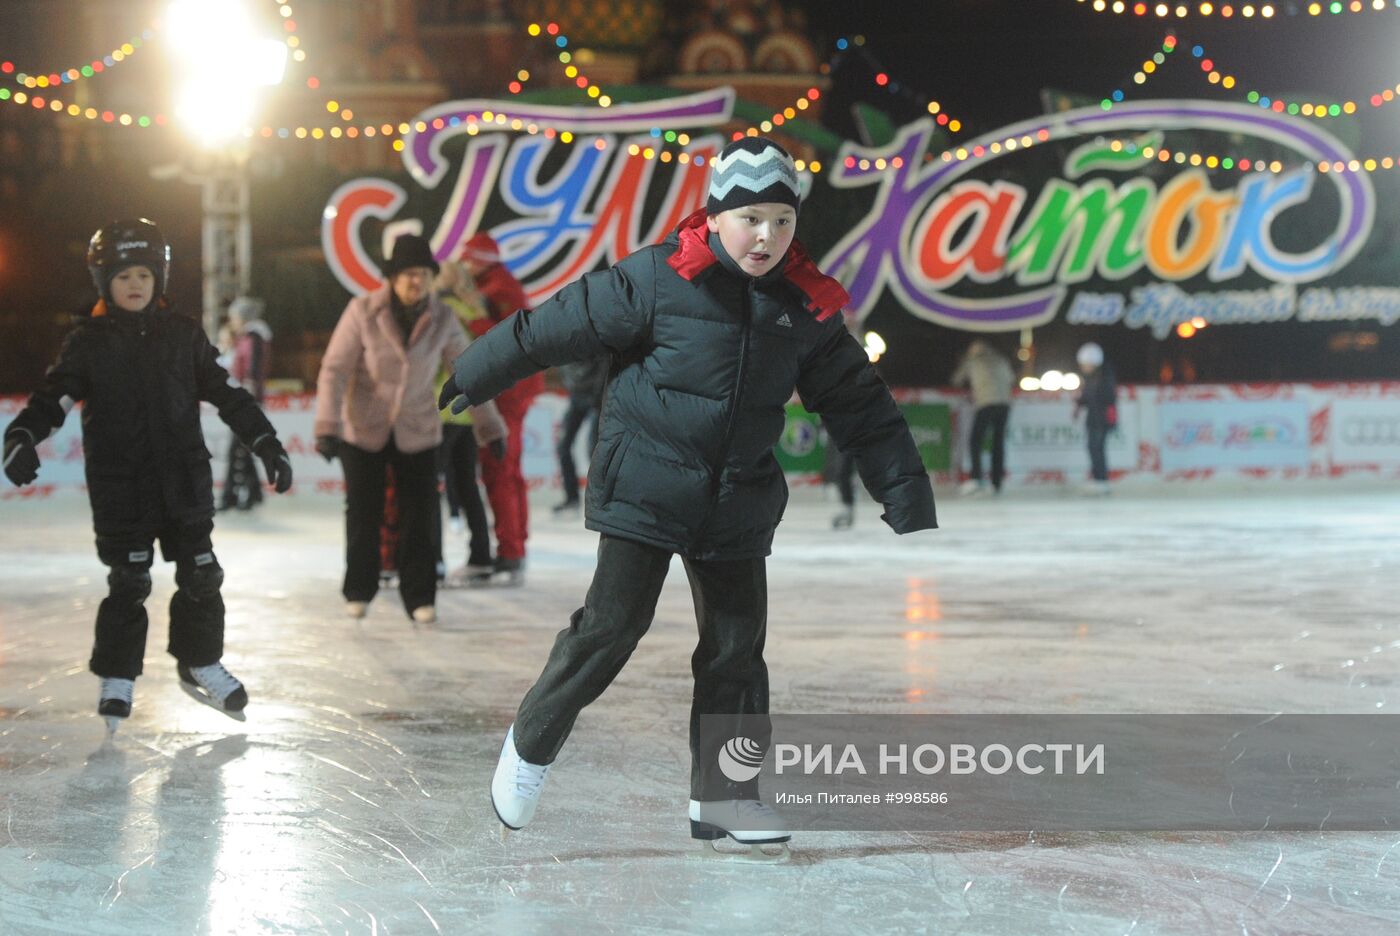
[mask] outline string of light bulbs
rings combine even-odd
[[[1133,83],[1142,87],[1166,62],[1166,57],[1175,51],[1179,41],[1175,35],[1169,34],[1162,40],[1161,49],[1145,60],[1132,77]],[[1126,96],[1124,88],[1119,86],[1101,101],[1101,108],[1106,111],[1111,110],[1114,104],[1122,103]]]
[[[1222,3],[1202,2],[1191,4],[1180,2],[1148,2],[1124,0],[1077,0],[1095,12],[1148,17],[1184,19],[1193,16],[1231,20],[1237,15],[1243,19],[1250,20],[1257,16],[1264,19],[1274,18],[1281,10],[1275,3]],[[1291,3],[1282,5],[1282,12],[1289,16],[1307,15],[1312,17],[1369,12],[1382,12],[1400,7],[1400,0],[1329,0],[1329,2],[1310,2],[1304,8]]]
[[[1356,101],[1351,98],[1339,103],[1322,103],[1289,101],[1250,90],[1246,95],[1246,101],[1274,112],[1323,119],[1354,115],[1360,108]],[[1223,72],[1212,59],[1205,56],[1205,51],[1199,43],[1192,48],[1193,57],[1201,60],[1200,66],[1209,81],[1227,89],[1234,88],[1237,82],[1235,77]],[[1400,84],[1369,95],[1370,106],[1378,108],[1393,102],[1400,93]]]
[[[29,73],[22,71],[10,60],[0,60],[0,74],[13,76],[16,83],[30,90],[64,86],[100,74],[127,60],[156,35],[154,27],[148,27],[140,33],[113,49],[102,57],[93,59],[87,64],[49,72]]]
[[[54,98],[47,98],[42,95],[31,95],[24,91],[11,92],[9,88],[0,87],[0,101],[74,118],[84,119],[118,126],[139,128],[166,127],[170,121],[163,113],[152,116],[89,107],[85,108]]]
[[[863,35],[838,38],[835,43],[836,51],[831,60],[820,67],[821,74],[828,74],[839,65],[842,56],[856,48],[875,73],[874,81],[877,86],[896,94],[903,93],[906,98],[917,102],[917,106],[935,118],[936,123],[952,133],[960,132],[963,126],[962,121],[947,113],[940,102],[928,96],[912,92],[907,85],[893,78],[877,59],[865,49],[866,40]]]
[[[542,37],[548,39],[557,50],[557,57],[564,69],[566,77],[570,78],[578,89],[582,90],[600,106],[605,108],[611,106],[612,100],[599,86],[584,75],[573,61],[573,53],[568,50],[569,40],[557,23],[549,22],[545,24],[532,23],[527,26],[527,33],[533,37]],[[517,74],[517,79],[507,86],[511,93],[518,94],[529,77],[528,71],[522,69]],[[520,78],[521,73],[526,77]]]

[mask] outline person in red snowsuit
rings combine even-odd
[[[532,402],[544,389],[544,375],[537,374],[520,382],[495,399],[509,431],[505,458],[498,458],[488,450],[481,451],[482,476],[494,518],[497,541],[496,571],[507,574],[512,584],[522,584],[528,534],[528,513],[527,486],[522,472],[523,424]],[[501,261],[499,246],[489,234],[480,231],[467,241],[461,255],[485,301],[487,316],[470,324],[477,338],[519,310],[529,310],[529,304],[523,287]]]

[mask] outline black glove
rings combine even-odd
[[[504,460],[507,452],[507,445],[505,439],[498,439],[488,444],[488,449],[497,460]]]
[[[26,486],[37,478],[40,463],[32,436],[25,430],[14,430],[4,436],[3,457],[3,470],[7,477],[17,486]]]
[[[252,446],[253,453],[259,457],[264,466],[268,483],[272,484],[278,494],[284,493],[291,487],[293,477],[292,468],[288,454],[275,435],[265,435]]]
[[[317,436],[315,444],[315,450],[328,462],[332,461],[339,455],[340,443],[340,439],[334,436],[327,436]]]
[[[445,409],[451,403],[451,413],[456,416],[473,404],[468,399],[456,385],[454,376],[450,376],[441,389],[437,402],[439,410]]]

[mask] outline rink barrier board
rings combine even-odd
[[[1120,387],[1118,429],[1109,437],[1108,460],[1114,480],[1177,483],[1217,480],[1400,479],[1400,381],[1360,383],[1293,383]],[[1007,433],[1007,486],[1042,487],[1077,484],[1089,475],[1083,418],[1072,420],[1073,393],[1018,393],[1012,407]],[[908,415],[926,465],[937,482],[951,483],[966,473],[967,434],[974,413],[965,393],[938,388],[893,388],[892,393]],[[292,459],[297,482],[293,492],[341,495],[344,486],[339,464],[328,463],[314,451],[315,394],[280,394],[267,397],[264,407]],[[0,499],[42,498],[62,490],[85,488],[80,419],[75,415],[40,445],[40,481],[21,490],[5,482]],[[555,442],[568,399],[549,391],[536,399],[524,424],[523,470],[531,489],[559,489]],[[792,485],[819,483],[825,440],[814,419],[793,400],[778,453]],[[220,483],[232,434],[207,404],[203,415],[205,438],[214,458],[216,485]],[[0,422],[7,424],[24,405],[24,396],[0,396]],[[588,462],[585,430],[575,442],[575,455],[582,475]]]

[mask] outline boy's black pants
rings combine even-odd
[[[386,491],[386,467],[393,466],[399,519],[398,568],[401,596],[406,611],[435,604],[437,547],[432,526],[439,522],[440,511],[437,492],[436,447],[408,455],[399,450],[391,437],[385,448],[373,453],[344,442],[339,451],[346,482],[346,572],[342,591],[346,600],[368,602],[374,598],[380,582],[380,530],[384,519]]]
[[[220,591],[224,574],[211,548],[212,520],[190,525],[172,525],[150,535],[97,536],[98,557],[109,567],[109,593],[99,607],[90,670],[99,676],[134,679],[141,675],[149,620],[143,603],[150,592],[155,540],[159,540],[163,559],[175,562],[177,590],[169,603],[169,654],[193,668],[218,662],[223,654],[225,608]]]
[[[604,534],[600,537],[597,566],[584,606],[573,613],[569,627],[559,633],[542,674],[521,703],[513,728],[517,751],[528,763],[552,764],[582,709],[597,698],[617,676],[651,623],[672,556],[671,551]],[[766,566],[763,558],[728,561],[685,560],[695,604],[700,639],[692,658],[694,686],[690,723],[692,799],[709,800],[757,797],[755,784],[733,784],[718,771],[718,750],[727,739],[708,722],[702,750],[699,721],[702,715],[734,715],[736,727],[743,715],[744,734],[768,747],[768,719],[752,717],[768,713],[768,678],[763,656],[766,628]]]

